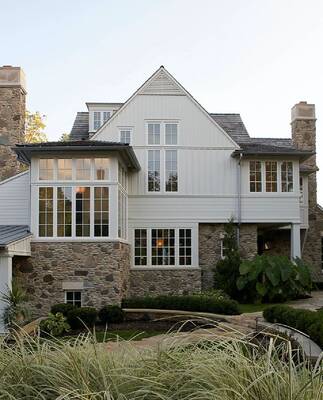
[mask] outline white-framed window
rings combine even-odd
[[[147,124],[148,134],[148,145],[160,145],[161,143],[161,123],[158,123],[150,122]]]
[[[126,171],[121,164],[120,162],[118,165],[118,182],[121,186],[123,189],[127,190],[127,175]]]
[[[57,237],[72,237],[72,187],[57,187],[56,195],[57,197],[57,204],[56,208],[57,216]]]
[[[151,192],[159,192],[160,190],[161,177],[160,176],[160,150],[148,150],[148,191]]]
[[[118,194],[118,236],[121,238],[126,239],[127,237],[127,197],[123,191],[119,189]]]
[[[82,292],[80,291],[76,291],[68,290],[66,291],[65,292],[65,303],[70,304],[74,305],[72,306],[81,307],[82,305]]]
[[[111,116],[111,112],[109,111],[103,111],[103,123],[105,123]]]
[[[94,179],[97,180],[108,180],[109,178],[109,159],[105,158],[95,158],[94,161]]]
[[[76,237],[90,237],[90,187],[77,187],[75,191],[75,221]]]
[[[190,229],[179,229],[179,265],[185,265],[187,266],[192,265],[192,230]]]
[[[151,229],[151,263],[154,267],[156,265],[163,266],[175,266],[175,229]]]
[[[281,163],[281,191],[284,192],[293,192],[293,163],[290,161],[285,161]]]
[[[119,139],[121,143],[129,144],[130,145],[131,143],[132,129],[128,128],[120,128],[119,133],[120,139]]]
[[[53,231],[54,223],[53,225],[54,202],[54,192],[53,187],[39,187],[39,201],[38,205],[39,211],[38,218],[39,216],[38,229],[38,237],[53,237]]]
[[[40,159],[39,160],[39,180],[45,180],[50,181],[48,180],[53,180],[54,176],[54,160],[52,159],[46,159],[42,158]]]
[[[94,237],[108,237],[109,235],[109,187],[94,187]]]
[[[147,229],[135,229],[134,232],[134,265],[137,266],[146,266],[147,264],[147,250],[148,246],[147,237]]]
[[[262,190],[262,165],[260,161],[255,161],[253,160],[249,162],[249,176],[250,188],[250,192],[261,192]]]
[[[72,178],[72,159],[58,159],[57,164],[57,176],[58,180],[71,180]]]
[[[90,180],[91,178],[91,159],[86,158],[82,158],[80,159],[76,159],[76,180]]]
[[[265,164],[265,188],[266,192],[277,192],[277,187],[278,185],[277,180],[278,176],[277,171],[277,162],[275,161],[266,161]]]
[[[177,161],[177,150],[165,150],[165,191],[168,192],[177,192],[178,190],[178,182]]]
[[[94,121],[93,119],[94,126],[94,130],[98,130],[100,128],[101,124],[101,112],[99,111],[94,111]]]
[[[220,242],[220,255],[221,259],[224,259],[226,256],[227,249],[224,244],[224,239],[221,239]]]
[[[177,145],[178,137],[178,123],[165,123],[165,144],[168,145]]]

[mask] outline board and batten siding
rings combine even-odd
[[[26,225],[30,226],[30,176],[29,171],[26,171],[8,179],[0,183],[0,225]]]

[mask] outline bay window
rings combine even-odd
[[[91,178],[91,159],[83,158],[81,159],[77,159],[76,162],[76,180],[90,180]]]
[[[72,160],[70,159],[58,159],[57,175],[58,179],[59,180],[71,180],[72,178]]]
[[[281,188],[282,192],[292,192],[293,190],[293,163],[291,162],[283,162],[281,165]]]
[[[75,223],[76,231],[76,236],[81,237],[90,237],[90,187],[77,187],[75,191],[75,213],[76,225]]]
[[[250,171],[250,192],[261,192],[262,190],[262,170],[261,166],[262,166],[260,161],[250,161],[249,165]]]
[[[277,192],[277,162],[275,161],[266,161],[265,164],[265,176],[266,182],[265,189],[266,187],[266,192]]]
[[[94,159],[94,179],[97,180],[108,180],[109,178],[109,160],[105,158],[98,158]]]
[[[71,237],[72,235],[72,187],[58,187],[57,190],[57,237]]]
[[[53,180],[54,176],[54,160],[52,159],[39,159],[39,180]]]
[[[99,237],[105,237],[109,236],[109,187],[95,187],[94,190],[94,236]]]
[[[40,187],[39,190],[39,237],[53,237],[53,187]]]

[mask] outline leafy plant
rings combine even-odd
[[[75,307],[73,304],[69,303],[59,303],[57,304],[56,304],[51,307],[51,313],[54,314],[60,313],[64,315],[65,316],[67,316],[70,311],[76,308]]]
[[[89,328],[93,327],[97,319],[98,314],[95,308],[89,307],[75,307],[67,313],[67,320],[70,325],[72,329],[84,328],[85,326]]]
[[[236,282],[237,287],[241,292],[241,296],[244,300],[253,301],[269,302],[282,301],[299,297],[304,296],[311,290],[311,279],[308,267],[300,259],[296,259],[294,263],[284,256],[270,256],[263,255],[255,257],[252,261],[244,260],[239,268],[240,274]]]
[[[109,306],[105,306],[100,310],[98,315],[101,322],[106,324],[107,323],[120,323],[124,321],[124,313],[121,307],[120,307],[116,305],[107,305]]]
[[[6,292],[2,293],[1,296],[2,301],[6,304],[3,315],[3,322],[8,328],[12,328],[16,325],[21,325],[28,319],[30,314],[28,309],[26,303],[28,299],[26,291],[22,288],[16,280],[13,280],[11,288],[8,287]]]
[[[70,326],[67,322],[66,317],[61,313],[57,313],[55,314],[49,313],[47,319],[41,321],[40,326],[41,331],[45,332],[53,336],[60,336],[64,333],[69,331],[70,330]]]

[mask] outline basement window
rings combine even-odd
[[[72,306],[81,307],[82,305],[82,292],[80,291],[66,291],[65,294],[65,303],[70,304],[74,305]]]

